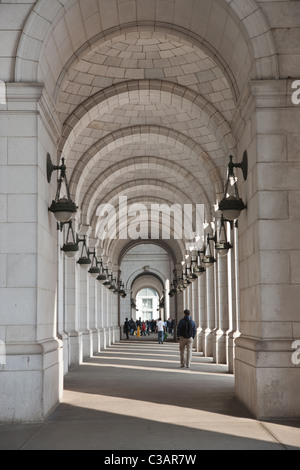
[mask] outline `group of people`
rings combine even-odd
[[[180,357],[180,367],[185,367],[190,368],[192,356],[193,341],[196,335],[196,326],[194,321],[192,320],[190,310],[186,309],[184,312],[184,316],[180,321],[177,328],[177,340],[179,341]],[[166,338],[167,332],[173,334],[174,328],[174,320],[169,319],[165,322],[160,318],[156,321],[154,320],[148,321],[141,321],[141,318],[135,322],[132,318],[130,321],[127,317],[124,324],[124,331],[126,334],[127,339],[129,339],[129,334],[134,335],[136,331],[140,330],[141,336],[155,332],[158,334],[158,343],[163,344]]]
[[[124,332],[128,340],[130,336],[136,335],[139,330],[141,336],[149,335],[152,333],[158,332],[158,322],[162,320],[160,317],[157,321],[153,320],[149,320],[143,321],[141,319],[134,321],[131,317],[130,321],[127,317],[124,324]],[[169,318],[168,320],[164,322],[164,331],[171,335],[173,334],[175,322]]]

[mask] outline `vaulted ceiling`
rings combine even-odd
[[[180,40],[171,35],[150,31],[124,34],[102,43],[75,62],[65,75],[58,96],[59,119],[64,127],[63,151],[71,178],[71,193],[81,211],[81,223],[92,228],[92,233],[96,238],[97,208],[102,204],[112,204],[118,212],[119,196],[126,196],[128,204],[141,203],[149,207],[153,204],[205,204],[206,216],[210,220],[214,204],[222,192],[224,175],[228,153],[235,147],[229,126],[235,110],[235,98],[233,90],[221,68],[205,52],[186,40]]]
[[[61,128],[58,159],[65,156],[70,184],[71,195],[79,208],[79,226],[96,239],[98,209],[105,204],[113,205],[118,216],[119,196],[126,197],[128,204],[140,203],[149,208],[153,204],[204,204],[207,222],[213,218],[215,205],[222,195],[229,154],[235,152],[236,143],[230,127],[237,111],[237,103],[250,78],[269,76],[275,70],[270,32],[253,0],[246,0],[242,9],[240,2],[220,0],[203,1],[181,0],[72,0],[55,0],[51,3],[39,0],[25,26],[17,53],[15,72],[16,82],[19,74],[31,81],[43,81],[53,106],[57,126]],[[99,249],[116,264],[126,244],[123,240],[106,240],[99,243]],[[186,239],[166,241],[178,262],[184,253]],[[266,46],[258,48],[258,41]]]

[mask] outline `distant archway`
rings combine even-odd
[[[156,290],[151,287],[145,287],[139,291],[136,296],[136,306],[138,311],[138,315],[143,321],[147,321],[156,320],[159,316],[160,301],[159,294]]]

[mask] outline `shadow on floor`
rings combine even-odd
[[[156,344],[151,341],[123,341],[114,345],[71,370],[65,378],[64,400],[43,424],[0,426],[0,449],[49,450],[100,450],[106,453],[108,449],[117,451],[190,450],[269,450],[300,449],[300,428],[290,422],[266,423],[255,420],[248,411],[235,397],[233,374],[228,374],[226,366],[213,364],[211,359],[194,352],[191,370],[179,369],[179,352],[177,343]]]
[[[257,439],[235,435],[235,431],[243,433],[244,427],[229,429],[224,432],[218,432],[205,429],[199,429],[178,424],[156,422],[146,417],[122,416],[118,414],[75,407],[64,404],[41,426],[27,426],[27,436],[23,434],[24,426],[16,426],[13,434],[14,439],[8,447],[3,447],[4,440],[1,433],[6,429],[0,427],[0,449],[6,448],[25,450],[96,450],[113,451],[132,450],[136,451],[149,450],[231,450],[283,450],[284,448],[281,444],[257,437]]]

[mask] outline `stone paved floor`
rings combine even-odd
[[[300,449],[300,422],[261,422],[254,419],[234,395],[234,378],[227,371],[225,366],[213,364],[212,360],[194,352],[192,369],[180,369],[178,344],[171,342],[160,345],[155,341],[133,338],[114,345],[72,370],[65,378],[64,400],[43,424],[29,425],[0,425],[0,449],[51,450],[169,450],[268,450]]]

